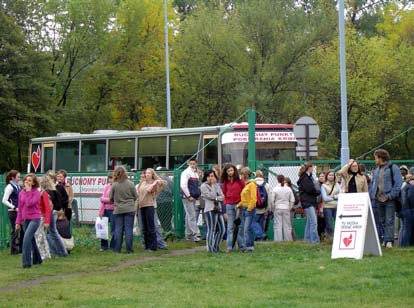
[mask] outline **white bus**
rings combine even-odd
[[[149,167],[153,168],[164,167],[170,170],[182,166],[191,157],[195,157],[200,165],[213,164],[221,165],[227,162],[231,162],[236,165],[247,165],[248,143],[248,123],[235,123],[228,125],[205,127],[171,129],[161,128],[146,128],[139,131],[124,131],[102,130],[96,131],[91,134],[69,133],[61,133],[56,136],[36,138],[30,139],[30,154],[27,172],[44,173],[51,169],[55,170],[64,169],[69,173],[67,180],[72,185],[78,207],[74,212],[77,216],[78,221],[90,223],[97,217],[100,201],[106,181],[106,174],[119,165],[123,165],[128,170],[143,170]],[[293,125],[281,124],[256,124],[256,159],[261,161],[290,160],[295,160],[296,139],[293,134]]]
[[[30,148],[28,172],[45,172],[51,169],[55,170],[64,169],[68,172],[103,172],[112,170],[119,165],[123,165],[129,170],[142,170],[150,167],[155,169],[160,166],[169,169],[173,169],[180,166],[195,154],[199,164],[222,164],[228,162],[235,164],[247,165],[248,123],[235,123],[221,126],[168,129],[155,127],[143,129],[139,131],[125,131],[103,130],[95,131],[91,134],[69,133],[60,133],[56,136],[35,138],[30,140]],[[256,124],[256,160],[295,160],[296,140],[293,133],[293,125],[285,124]]]

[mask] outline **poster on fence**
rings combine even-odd
[[[331,258],[347,258],[362,259],[364,255],[369,255],[382,256],[382,253],[376,228],[370,198],[368,193],[345,193],[339,195],[338,202],[334,236],[332,247],[332,251]]]

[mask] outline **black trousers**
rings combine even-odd
[[[154,218],[155,209],[152,205],[148,207],[143,207],[140,209],[141,213],[142,223],[142,228],[144,237],[145,245],[145,249],[153,250],[157,250],[157,244],[155,227]]]
[[[17,216],[17,211],[8,211],[8,217],[10,222],[11,228],[10,247],[10,251],[12,255],[22,253],[22,246],[24,234],[23,228],[20,228],[19,232],[16,232],[15,228]]]

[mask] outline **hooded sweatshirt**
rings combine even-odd
[[[18,201],[19,207],[16,224],[22,225],[22,221],[29,220],[40,219],[41,214],[39,204],[40,206],[40,191],[35,188],[29,191],[23,190],[19,193]]]

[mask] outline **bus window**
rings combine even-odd
[[[205,135],[204,138],[204,143],[203,147],[206,146],[204,149],[203,158],[203,164],[216,164],[218,161],[218,140],[217,135]]]
[[[156,168],[160,166],[165,167],[166,165],[166,137],[149,137],[147,138],[139,138],[138,143],[138,169],[142,170],[148,168]]]
[[[169,167],[174,168],[179,166],[183,164],[188,159],[196,153],[197,153],[199,144],[200,135],[183,135],[179,136],[170,136],[170,152]]]
[[[105,166],[106,144],[106,140],[88,140],[82,141],[81,154],[81,172],[91,172],[104,171],[106,170]]]
[[[275,161],[278,160],[295,160],[295,148],[296,144],[293,142],[278,143],[274,142],[256,142],[256,160],[262,161],[269,160]],[[236,165],[239,164],[246,165],[248,160],[248,142],[239,142],[237,143],[231,143],[223,144],[222,148],[223,154],[223,163],[231,162]]]
[[[56,145],[56,167],[55,165],[56,170],[64,169],[68,172],[78,172],[79,154],[79,141],[69,141],[67,142],[57,142]]]
[[[109,159],[108,170],[114,170],[118,166],[124,166],[128,171],[135,167],[135,139],[113,139],[109,141]]]
[[[43,162],[43,172],[48,172],[46,171],[54,169],[53,166],[53,156],[54,144],[43,144],[44,155]]]
[[[296,144],[293,142],[273,143],[275,142],[261,142],[256,144],[256,159],[261,161],[270,160],[274,161],[279,160],[295,160],[295,150]]]

